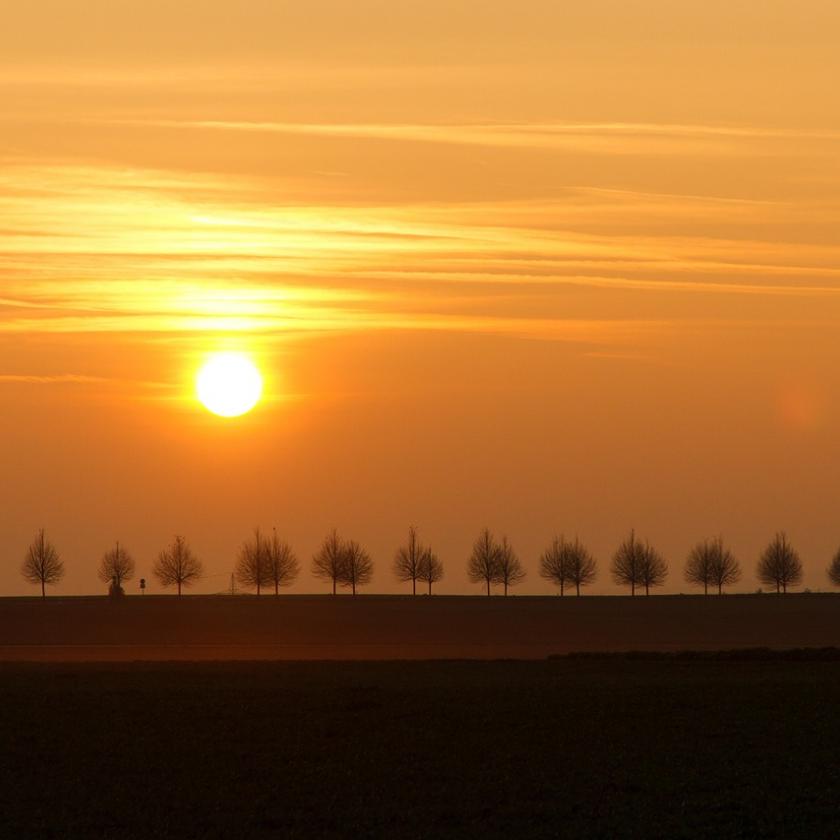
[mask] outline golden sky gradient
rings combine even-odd
[[[95,562],[113,539],[127,544],[146,578],[157,550],[177,531],[189,537],[211,573],[200,591],[224,589],[237,547],[255,525],[275,526],[298,548],[304,567],[331,525],[366,544],[379,565],[371,591],[393,591],[390,558],[412,521],[447,563],[441,592],[467,591],[464,565],[474,536],[484,524],[511,539],[531,573],[520,591],[548,591],[536,574],[537,555],[555,532],[580,535],[602,563],[595,592],[615,592],[606,570],[613,547],[631,527],[651,539],[673,565],[667,591],[688,591],[680,570],[692,543],[722,533],[745,565],[744,592],[758,587],[751,576],[759,551],[776,529],[785,529],[804,557],[807,587],[826,588],[825,568],[840,543],[837,491],[840,463],[840,112],[836,105],[840,6],[832,0],[480,2],[133,0],[0,0],[0,461],[0,589],[28,592],[17,571],[34,529],[44,524],[68,562],[64,592],[96,591]],[[191,381],[203,357],[217,349],[246,349],[262,365],[268,397],[254,413],[231,422],[210,416],[194,400]],[[305,571],[296,589],[317,587]]]

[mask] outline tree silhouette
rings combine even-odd
[[[828,574],[830,581],[836,586],[840,587],[840,549],[838,551],[829,567]]]
[[[562,536],[553,538],[551,545],[542,553],[540,560],[540,576],[560,586],[560,596],[564,595],[565,585],[569,578],[569,569],[568,560],[569,556],[568,545]]]
[[[121,594],[123,583],[133,578],[135,573],[135,562],[129,553],[117,542],[115,548],[106,552],[100,561],[98,576],[102,582],[111,584],[113,591]]]
[[[490,596],[490,586],[498,577],[499,547],[489,530],[485,527],[474,544],[471,556],[468,561],[467,571],[470,581],[476,583],[484,582],[486,586],[486,594]]]
[[[271,545],[257,527],[252,538],[246,541],[240,548],[236,562],[235,571],[236,580],[245,588],[256,588],[256,594],[260,595],[262,587],[268,586],[272,582],[271,573]]]
[[[432,585],[440,581],[443,577],[444,571],[442,562],[440,560],[430,547],[426,547],[420,559],[417,580],[428,584],[428,594],[432,595]]]
[[[344,542],[335,528],[326,537],[321,547],[312,560],[312,574],[318,578],[330,581],[332,585],[332,594],[336,595],[336,586],[341,581],[344,559]]]
[[[738,582],[741,578],[741,571],[740,564],[731,552],[722,545],[722,540],[720,540],[721,550],[718,554],[713,565],[713,573],[712,582],[717,586],[719,595],[721,594],[724,586],[731,585]]]
[[[340,576],[337,581],[342,587],[351,588],[352,594],[356,596],[356,588],[368,584],[372,578],[373,572],[373,563],[367,552],[355,540],[348,540],[344,545]]]
[[[696,545],[691,551],[686,562],[684,573],[686,582],[693,585],[703,586],[705,595],[708,595],[708,588],[712,580],[712,572],[715,544],[705,541]]]
[[[519,559],[504,535],[498,549],[498,557],[496,567],[496,573],[493,579],[493,583],[502,585],[504,589],[504,595],[508,596],[508,588],[518,584],[526,577],[526,573]]]
[[[688,583],[704,586],[704,594],[708,594],[708,586],[717,586],[718,594],[722,594],[723,586],[735,583],[741,578],[740,565],[730,550],[726,548],[721,537],[711,540],[705,540],[694,547],[690,553],[685,566],[685,578]]]
[[[576,594],[580,597],[582,587],[588,585],[594,581],[597,575],[597,563],[592,555],[576,537],[571,549],[569,559],[569,580],[576,588]]]
[[[409,527],[407,544],[398,549],[394,558],[393,567],[396,578],[402,582],[412,581],[412,594],[416,595],[416,583],[420,576],[420,570],[422,559],[426,550],[420,543],[417,536],[417,529],[413,526]]]
[[[668,572],[668,567],[666,562],[662,556],[651,546],[646,542],[643,548],[640,583],[644,585],[646,595],[650,595],[650,587],[662,586],[667,578]]]
[[[612,560],[611,571],[614,582],[620,585],[629,585],[631,589],[631,595],[635,595],[636,587],[642,585],[642,579],[643,567],[645,562],[646,546],[636,539],[635,532],[631,530],[630,536],[620,544]]]
[[[275,595],[279,595],[279,588],[291,585],[297,578],[300,570],[297,558],[292,548],[287,542],[279,540],[275,530],[268,545],[268,568],[269,582],[274,584]]]
[[[46,539],[44,529],[40,529],[27,551],[21,569],[21,573],[26,581],[32,584],[39,584],[41,588],[42,598],[46,598],[45,585],[56,585],[63,577],[65,572],[64,565],[54,545]]]
[[[203,576],[203,567],[201,561],[194,553],[185,539],[181,536],[176,536],[170,546],[161,552],[153,568],[153,573],[163,587],[177,586],[177,595],[181,596],[183,586],[190,586]]]
[[[581,587],[590,584],[596,577],[597,565],[593,557],[576,537],[573,543],[568,541],[561,535],[553,539],[552,543],[541,556],[540,563],[540,576],[560,586],[560,595],[564,595],[566,582],[575,585],[578,597]]]
[[[775,585],[777,593],[786,593],[788,586],[793,586],[801,582],[803,575],[803,568],[799,555],[788,541],[784,532],[778,532],[763,552],[758,563],[757,576],[762,583],[769,585]]]

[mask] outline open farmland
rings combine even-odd
[[[228,597],[224,596],[128,597],[116,602],[103,598],[0,598],[0,660],[313,659],[344,659],[537,658],[577,651],[631,651],[716,650],[755,647],[779,648],[840,646],[840,595],[800,595],[601,597],[524,597],[296,596]]]
[[[840,786],[836,749],[840,739],[840,663],[835,652],[809,658],[762,656],[699,659],[603,657],[513,662],[405,662],[0,664],[0,812],[7,837],[462,837],[835,837]]]

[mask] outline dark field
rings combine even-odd
[[[509,837],[835,837],[840,813],[840,661],[835,654],[809,660],[758,655],[716,659],[596,657],[544,661],[68,664],[0,664],[0,819],[5,837]]]
[[[114,603],[105,598],[0,598],[0,660],[98,661],[165,660],[441,659],[544,658],[550,654],[580,651],[675,650],[714,650],[755,647],[783,648],[840,646],[840,595],[794,594],[789,595],[605,597],[521,597],[299,596],[226,597],[222,596],[128,597]]]

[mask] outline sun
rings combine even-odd
[[[238,417],[250,411],[259,402],[263,386],[262,378],[257,368],[248,356],[233,352],[220,352],[212,355],[201,368],[196,379],[196,390],[199,401],[211,412],[222,417]]]

